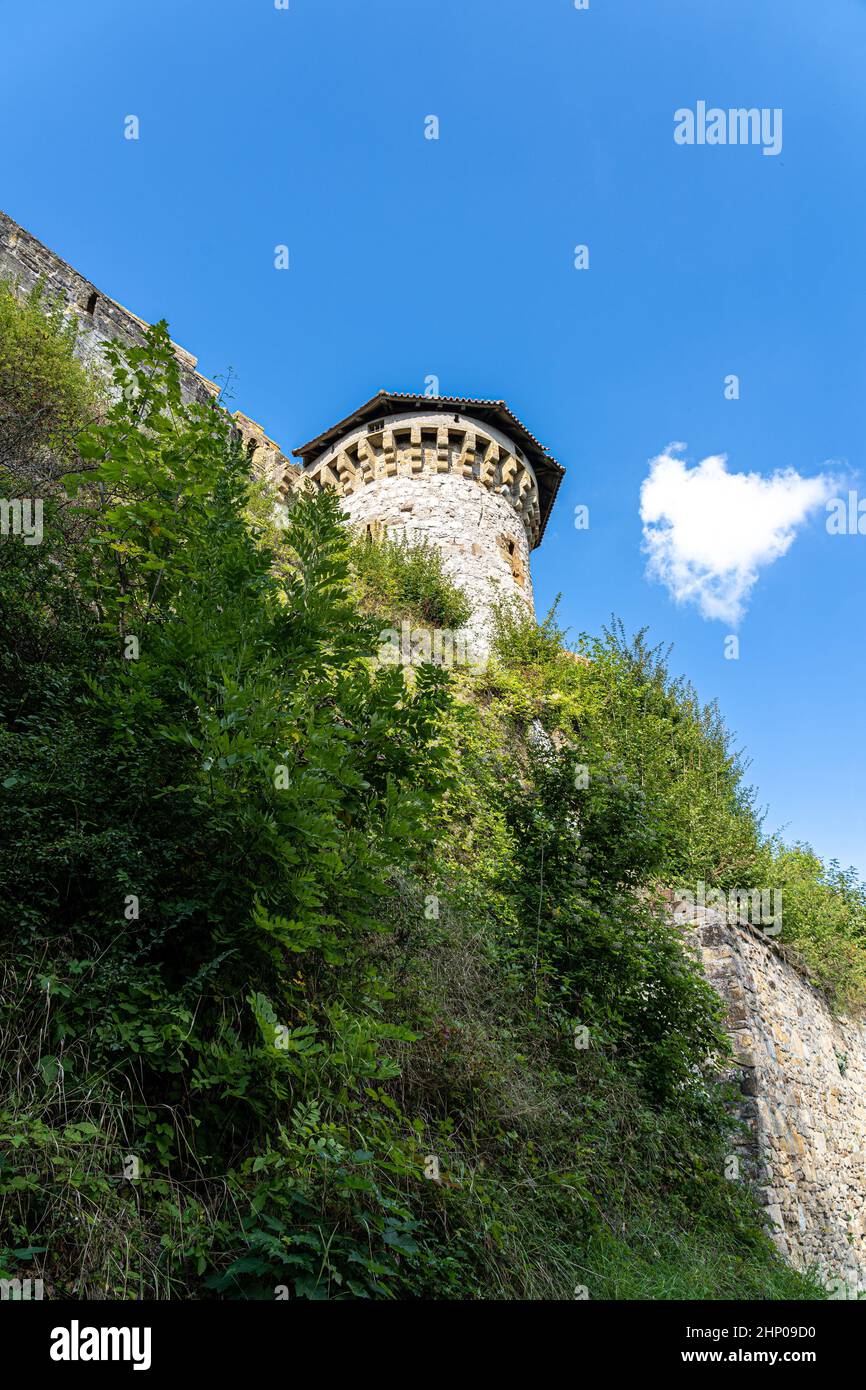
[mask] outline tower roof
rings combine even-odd
[[[361,427],[368,422],[406,413],[416,409],[425,413],[464,414],[496,428],[511,438],[523,452],[532,467],[538,485],[540,516],[540,541],[565,470],[512,412],[504,401],[442,396],[430,397],[408,393],[395,393],[381,390],[356,410],[308,442],[293,450],[293,455],[301,460],[305,468],[348,432]]]

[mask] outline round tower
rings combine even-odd
[[[332,486],[342,498],[348,522],[369,535],[427,541],[441,552],[446,575],[466,593],[473,613],[464,631],[477,653],[489,644],[491,602],[515,596],[534,611],[528,554],[539,544],[564,470],[501,401],[401,395],[381,391],[357,411],[293,452],[302,462],[304,476],[317,486]]]

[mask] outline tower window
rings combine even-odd
[[[87,297],[82,306],[86,314],[92,317],[95,313],[98,301],[98,296],[96,291],[92,291]]]

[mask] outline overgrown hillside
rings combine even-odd
[[[863,888],[801,851],[766,844],[722,724],[668,677],[659,656],[615,631],[570,653],[554,626],[502,611],[495,654],[483,672],[379,661],[381,629],[403,618],[457,624],[466,613],[432,555],[352,540],[332,495],[298,496],[285,527],[276,522],[218,408],[183,405],[166,328],[151,329],[146,350],[112,351],[119,401],[107,407],[77,365],[61,322],[0,296],[0,418],[4,497],[46,495],[43,544],[0,540],[0,995],[0,1274],[41,1274],[48,1295],[90,1298],[818,1298],[820,1290],[776,1258],[747,1190],[724,1177],[732,1140],[718,1077],[727,1055],[718,1005],[658,906],[658,887],[702,879],[721,887],[786,880],[793,889],[795,945],[831,966],[841,998],[858,998],[864,954]]]

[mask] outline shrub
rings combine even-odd
[[[333,495],[299,496],[284,529],[272,525],[220,409],[184,403],[167,330],[158,324],[142,349],[110,349],[116,401],[78,437],[74,543],[60,546],[61,496],[49,498],[43,546],[2,545],[0,659],[0,1017],[0,1274],[38,1273],[54,1296],[293,1298],[565,1298],[580,1284],[620,1297],[679,1297],[691,1282],[708,1297],[817,1295],[816,1285],[784,1268],[763,1234],[749,1192],[723,1178],[730,1133],[715,1063],[724,1051],[718,1003],[653,905],[652,886],[672,868],[713,862],[715,825],[724,862],[749,851],[748,812],[722,732],[674,689],[653,659],[608,637],[575,662],[554,626],[506,617],[498,657],[482,677],[378,665],[376,602],[408,603],[455,624],[457,602],[429,553],[353,546]],[[665,774],[694,793],[697,818],[682,814]],[[588,784],[574,777],[577,760],[594,767]]]
[[[48,1277],[92,1294],[119,1260],[124,1228],[136,1228],[122,1262],[124,1286],[154,1288],[218,1271],[237,1292],[280,1279],[297,1293],[345,1288],[385,1295],[403,1279],[394,1252],[412,1255],[414,1221],[402,1187],[420,1172],[413,1130],[398,1108],[361,1097],[393,1075],[386,1045],[411,1034],[381,1016],[386,989],[369,952],[394,866],[411,862],[430,837],[424,822],[443,773],[434,737],[447,689],[442,672],[422,668],[409,692],[400,673],[372,663],[376,626],[359,613],[349,594],[348,541],[333,497],[301,498],[283,537],[285,564],[276,567],[245,518],[249,468],[219,411],[181,402],[177,368],[163,325],[143,349],[111,350],[120,398],[78,443],[89,470],[76,479],[87,530],[68,567],[59,570],[50,547],[8,547],[4,581],[13,612],[0,651],[0,830],[13,851],[1,864],[0,925],[31,1028],[6,1031],[23,1088],[6,1101],[5,1122],[14,1157],[0,1182],[5,1224],[15,1247],[46,1245]],[[88,1209],[111,1208],[118,1243],[99,1261],[74,1213],[82,1195],[81,1143],[85,1143]],[[123,1152],[135,1155],[149,1181],[120,1190]],[[39,591],[41,607],[25,617],[23,588]],[[328,1260],[318,1246],[322,1222],[329,1224]],[[25,623],[30,633],[22,653],[16,629]]]
[[[798,844],[789,847],[775,839],[767,843],[762,857],[761,882],[779,892],[782,909],[782,929],[779,940],[789,947],[790,954],[818,987],[842,1009],[860,1014],[866,1006],[866,886],[853,869],[843,870],[835,860],[826,866],[808,845]]]
[[[352,547],[351,560],[362,604],[389,621],[404,619],[437,628],[458,629],[468,621],[471,609],[465,593],[445,575],[441,553],[427,542],[363,537],[355,540]]]
[[[51,300],[41,285],[21,301],[13,285],[0,279],[0,471],[5,471],[20,485],[36,490],[77,464],[76,442],[81,431],[97,415],[103,393],[74,356],[77,321],[64,315],[60,300]]]

